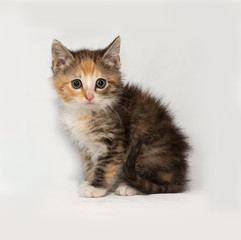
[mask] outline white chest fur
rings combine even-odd
[[[85,114],[87,115],[83,115],[74,113],[67,112],[63,112],[63,116],[62,117],[63,123],[66,129],[69,133],[71,137],[77,144],[80,148],[81,149],[83,149],[89,153],[93,161],[95,162],[98,157],[99,156],[103,155],[106,151],[107,150],[105,145],[99,141],[97,140],[101,137],[99,136],[91,133],[91,127],[89,123],[90,123],[91,115]]]

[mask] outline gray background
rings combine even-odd
[[[0,222],[5,228],[0,234],[11,239],[19,235],[31,238],[37,231],[40,237],[64,237],[97,236],[110,232],[105,237],[121,239],[126,236],[144,238],[151,235],[155,238],[159,234],[167,239],[179,237],[189,239],[203,239],[209,231],[209,238],[213,237],[239,239],[238,223],[240,219],[241,187],[240,141],[241,103],[240,56],[241,32],[241,4],[237,1],[207,1],[111,2],[53,2],[33,3],[8,2],[0,4],[0,64],[1,68],[0,103],[0,199]],[[149,90],[158,97],[163,96],[164,101],[168,103],[176,117],[176,123],[180,125],[189,136],[194,150],[190,157],[190,191],[177,195],[138,196],[130,198],[110,196],[100,199],[80,199],[76,193],[78,184],[82,179],[79,153],[60,129],[56,96],[51,81],[51,44],[53,39],[57,39],[71,49],[106,47],[117,35],[121,35],[121,63],[126,82],[134,82]],[[197,234],[202,225],[203,230]],[[45,230],[40,231],[39,225]]]

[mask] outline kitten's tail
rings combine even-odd
[[[182,185],[178,185],[170,183],[169,185],[163,184],[157,184],[145,178],[144,178],[137,173],[135,168],[136,162],[136,160],[141,149],[141,147],[143,143],[142,141],[139,141],[135,146],[131,147],[131,149],[124,164],[123,168],[125,176],[126,179],[129,184],[142,192],[147,194],[160,193],[174,193],[181,192],[184,190]]]

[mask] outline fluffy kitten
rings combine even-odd
[[[106,49],[70,51],[55,39],[52,45],[52,60],[53,82],[62,103],[63,111],[63,121],[66,128],[83,152],[83,166],[86,180],[80,186],[80,196],[85,197],[102,197],[109,191],[115,191],[117,195],[127,196],[142,193],[171,193],[182,192],[186,186],[187,162],[186,162],[189,146],[184,135],[174,123],[172,117],[165,106],[157,99],[135,86],[123,83],[120,70],[120,38],[118,37]]]

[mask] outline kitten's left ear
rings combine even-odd
[[[55,73],[66,68],[66,67],[70,65],[70,64],[74,59],[73,55],[71,54],[69,50],[58,41],[56,40],[54,40],[52,44],[52,69],[54,73]]]
[[[120,37],[118,37],[106,48],[106,52],[104,54],[103,59],[106,64],[112,67],[114,67],[119,68],[120,66],[120,55],[119,57],[120,49]]]

